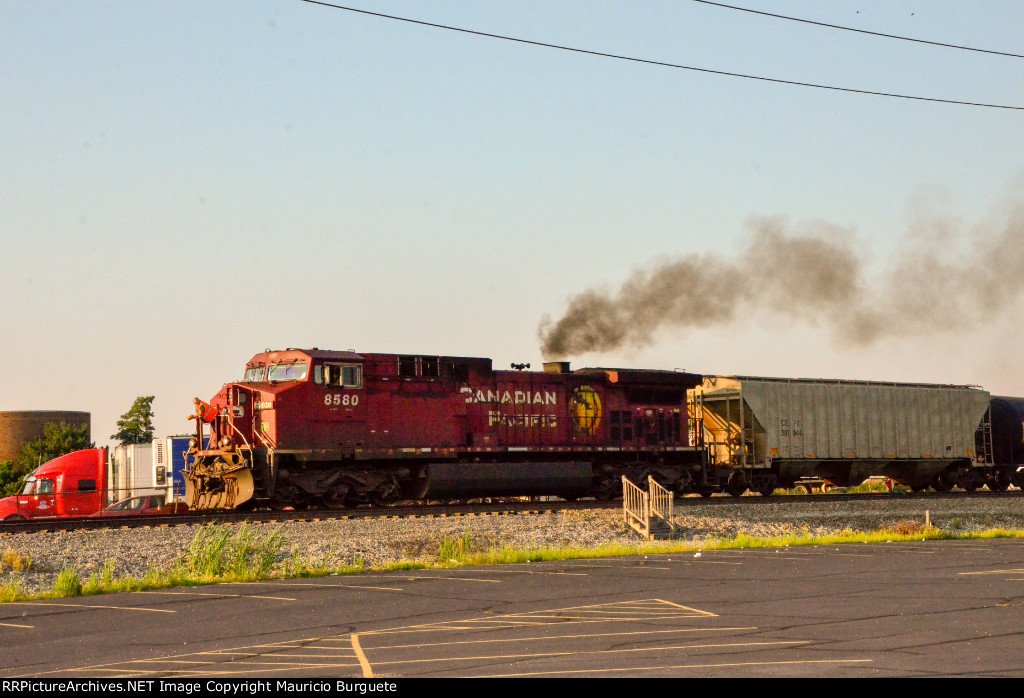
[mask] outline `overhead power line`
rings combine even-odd
[[[715,75],[748,79],[772,83],[829,90],[850,93],[968,106],[1013,110],[1024,110],[1024,106],[1015,106],[918,96],[811,83],[738,73],[627,56],[513,37],[375,12],[316,0],[299,0],[306,3],[369,16],[476,36],[501,40],[581,54]]]
[[[698,3],[770,17],[780,19],[869,35],[918,43],[947,48],[1018,58],[1024,58],[1024,55],[939,42],[860,29],[777,14],[705,0],[692,0]]]

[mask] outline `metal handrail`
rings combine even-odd
[[[675,527],[672,521],[674,497],[674,493],[665,488],[655,481],[653,477],[648,477],[650,509],[651,515],[656,516],[664,520],[671,530],[674,531]]]
[[[625,522],[646,537],[650,535],[650,494],[638,487],[623,474],[623,506]]]

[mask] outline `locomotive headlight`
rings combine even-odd
[[[220,441],[221,448],[222,447],[226,447],[230,445],[231,441],[230,437],[226,436],[224,436]]]
[[[189,449],[191,450],[195,450],[196,448],[197,442],[196,444],[196,439],[193,438],[189,440]]]

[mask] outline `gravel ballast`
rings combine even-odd
[[[485,515],[436,518],[396,518],[252,524],[260,537],[279,530],[285,539],[279,563],[296,554],[320,567],[337,568],[363,559],[368,569],[398,561],[436,562],[443,541],[469,537],[472,552],[504,547],[525,550],[562,547],[591,548],[609,544],[643,545],[642,538],[624,523],[621,508],[496,516]],[[923,523],[927,509],[933,526],[953,532],[975,532],[993,528],[1024,529],[1024,497],[941,499],[929,500],[880,497],[875,501],[778,502],[753,506],[720,505],[686,505],[675,509],[676,539],[695,542],[746,534],[757,537],[773,537],[791,534],[829,535],[848,530],[865,532],[889,528],[908,521]],[[115,576],[143,577],[151,567],[168,569],[175,564],[200,529],[195,525],[177,525],[168,527],[6,534],[0,536],[0,552],[9,551],[31,558],[30,570],[15,573],[5,564],[0,583],[20,579],[23,590],[30,593],[51,588],[55,576],[65,567],[75,567],[83,581],[100,571],[108,560],[114,560]]]

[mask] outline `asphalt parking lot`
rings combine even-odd
[[[405,572],[214,586],[1,605],[0,622],[6,637],[0,672],[4,677],[497,677],[834,676],[1023,676],[1021,629],[1024,625],[1024,540],[901,543],[756,549]]]

